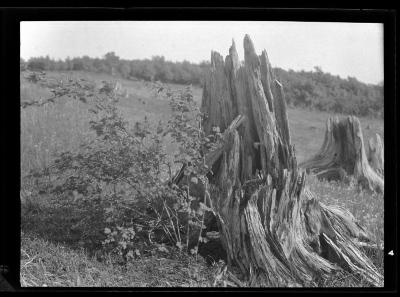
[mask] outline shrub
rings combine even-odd
[[[106,81],[99,90],[72,80],[68,85],[49,85],[55,95],[71,95],[90,104],[90,128],[98,135],[95,139],[81,144],[79,150],[61,152],[55,159],[52,165],[44,170],[33,172],[30,177],[36,179],[41,191],[50,195],[53,205],[74,207],[79,214],[80,218],[73,228],[81,230],[82,240],[95,240],[99,245],[100,241],[105,251],[118,254],[124,262],[149,250],[152,244],[161,243],[173,243],[181,249],[185,248],[196,254],[198,242],[202,241],[201,232],[203,226],[204,214],[209,208],[202,202],[189,191],[189,183],[208,184],[205,175],[207,169],[203,159],[204,151],[212,146],[212,141],[219,138],[216,136],[206,137],[202,134],[200,125],[201,116],[189,88],[179,92],[168,91],[166,96],[170,99],[173,116],[165,126],[160,122],[157,126],[153,126],[146,120],[130,127],[118,111],[116,104],[119,98]],[[163,147],[163,139],[168,133],[179,146],[179,151],[174,157],[171,163]],[[173,165],[183,166],[185,178],[181,186],[171,183]],[[165,178],[167,171],[170,177]]]

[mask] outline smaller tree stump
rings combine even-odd
[[[375,136],[369,139],[369,151],[368,160],[370,164],[370,165],[379,175],[383,177],[384,175],[384,152],[383,143],[379,134],[375,134]]]
[[[379,192],[384,192],[384,183],[383,176],[373,169],[380,168],[380,161],[383,168],[383,153],[382,142],[380,140],[371,140],[369,145],[373,147],[371,151],[370,158],[374,164],[370,166],[365,151],[361,126],[358,118],[354,116],[344,117],[340,119],[336,116],[328,119],[326,125],[325,137],[321,148],[318,153],[306,161],[298,165],[304,169],[322,179],[333,180],[342,180],[347,175],[352,175],[362,187]]]

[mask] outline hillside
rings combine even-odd
[[[62,72],[48,72],[48,78],[55,79],[77,77],[95,81],[99,85],[103,80],[112,81],[120,81],[123,90],[129,95],[121,98],[118,107],[132,125],[146,118],[155,123],[160,121],[166,122],[170,116],[170,107],[164,93],[158,93],[160,84],[141,80],[118,79],[108,74],[94,73],[83,71],[66,71]],[[289,106],[288,115],[291,134],[296,148],[297,157],[299,162],[310,156],[318,150],[323,141],[326,120],[333,115],[340,115],[340,113],[318,112]],[[38,131],[31,131],[35,125],[44,126],[41,133],[45,133],[45,127],[57,117],[61,118],[67,121],[71,120],[69,129],[65,129],[65,123],[60,128],[58,138],[68,131],[75,132],[67,137],[62,143],[66,147],[73,147],[74,139],[78,139],[85,130],[83,120],[85,112],[84,104],[77,111],[75,105],[67,104],[63,105],[49,106],[45,113],[39,109],[23,110],[23,114],[28,113],[26,117],[22,117],[22,134],[30,135],[30,138],[38,136]],[[28,81],[21,74],[21,101],[28,101],[34,98],[47,98],[52,95],[48,90]],[[384,140],[383,120],[360,116],[365,142],[377,132]],[[200,106],[202,94],[202,87],[191,86],[194,99]],[[174,90],[183,90],[185,86],[171,83],[166,85]],[[32,118],[32,112],[39,113]],[[22,155],[27,147],[23,146]],[[43,143],[46,138],[41,135]]]
[[[384,99],[383,86],[366,84],[353,77],[349,77],[345,79],[323,72],[317,65],[313,71],[301,71],[285,70],[278,67],[274,68],[275,75],[285,87],[286,100],[289,106],[307,108],[316,110],[361,116],[371,116],[383,118]],[[198,64],[191,63],[187,61],[179,62],[166,61],[164,57],[157,56],[146,60],[122,60],[111,51],[101,59],[97,58],[91,58],[87,56],[55,61],[47,57],[40,57],[32,58],[27,61],[21,60],[21,69],[60,71],[86,71],[94,73],[106,73],[123,79],[153,81],[161,81],[167,83],[186,84],[201,86],[204,80],[204,75],[209,66],[209,61]]]
[[[111,228],[101,211],[105,210],[106,215],[111,206],[98,205],[92,196],[77,198],[68,196],[67,190],[58,196],[44,192],[37,193],[36,185],[26,176],[33,170],[50,168],[54,164],[54,160],[65,152],[76,156],[95,153],[98,147],[86,151],[80,146],[93,140],[101,141],[90,128],[89,121],[91,116],[88,105],[78,100],[59,100],[41,107],[31,106],[21,109],[21,193],[22,205],[21,280],[23,286],[197,286],[227,286],[221,277],[222,264],[217,259],[213,265],[206,264],[202,257],[207,255],[199,251],[199,257],[182,253],[175,246],[163,245],[143,248],[142,237],[137,247],[140,252],[124,266],[119,264],[117,260],[101,253],[93,247],[98,248],[105,237],[103,224]],[[46,84],[34,83],[27,80],[24,73],[21,74],[21,101],[41,100],[51,97],[50,89],[45,86],[53,81],[84,80],[100,86],[106,81],[120,82],[122,88],[120,100],[117,104],[118,110],[132,127],[146,118],[155,127],[160,120],[164,124],[171,119],[172,112],[165,89],[171,89],[174,93],[185,89],[189,86],[170,83],[164,84],[143,80],[124,79],[108,74],[85,71],[49,71],[46,75]],[[354,184],[320,181],[310,176],[307,184],[326,205],[338,205],[347,209],[371,232],[378,242],[383,241],[383,195],[361,191]],[[326,120],[335,113],[315,111],[289,107],[288,114],[291,137],[296,149],[297,160],[301,161],[315,153],[322,144]],[[365,140],[377,133],[384,137],[383,120],[367,117],[360,118]],[[343,275],[333,275],[331,280],[319,286],[361,286],[365,285],[355,276],[344,273]],[[200,105],[203,90],[194,84],[190,89],[195,102]],[[379,252],[369,255],[379,269],[383,269],[383,255]],[[168,137],[162,144],[170,156],[176,147]],[[48,179],[52,185],[59,181],[57,177],[48,175]],[[116,148],[112,146],[107,152],[111,154]],[[135,167],[135,172],[131,172],[135,178],[138,171]],[[137,212],[128,218],[137,218]],[[115,209],[115,213],[120,213],[121,209]],[[87,198],[90,203],[83,204]]]

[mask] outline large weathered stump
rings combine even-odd
[[[358,118],[354,116],[340,118],[336,117],[330,117],[327,121],[324,141],[318,153],[306,161],[299,164],[300,167],[308,170],[319,178],[330,180],[342,180],[345,175],[353,176],[363,187],[380,192],[384,191],[384,183],[383,179],[370,165],[365,151],[361,126]],[[380,160],[378,155],[373,155],[374,166],[380,167]],[[373,141],[369,144],[373,147],[371,152],[375,152],[375,147],[380,145]],[[376,150],[380,150],[381,147]]]
[[[206,78],[203,94],[202,107],[205,117],[202,125],[206,134],[211,133],[213,127],[217,126],[223,133],[223,140],[217,148],[205,156],[205,161],[210,169],[208,175],[210,204],[217,218],[222,242],[227,254],[228,266],[234,265],[239,268],[250,286],[311,286],[329,277],[332,273],[343,269],[358,275],[374,285],[381,286],[383,279],[371,262],[360,249],[360,242],[368,242],[368,232],[358,225],[353,216],[348,211],[323,205],[305,186],[305,173],[298,170],[294,149],[291,143],[283,89],[281,84],[275,79],[266,52],[262,52],[261,56],[256,55],[253,44],[248,35],[244,37],[245,64],[241,67],[234,42],[225,61],[219,53],[212,52],[210,70]],[[179,173],[175,181],[179,183]]]

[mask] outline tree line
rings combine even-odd
[[[314,67],[313,71],[303,71],[285,70],[277,67],[273,69],[277,78],[285,87],[286,102],[290,106],[308,108],[324,111],[361,116],[368,116],[383,117],[383,108],[384,102],[383,83],[379,85],[367,84],[359,81],[354,77],[342,78],[322,71],[321,67]],[[178,62],[166,61],[163,56],[153,56],[152,59],[132,60],[121,59],[113,52],[109,52],[101,58],[92,58],[88,56],[69,58],[56,60],[49,57],[34,57],[26,61],[21,58],[20,63],[21,70],[27,69],[34,71],[85,71],[99,73],[105,73],[127,79],[140,79],[148,81],[160,81],[168,83],[189,84],[202,86],[204,82],[204,75],[210,64],[207,60],[197,64],[186,61]]]
[[[294,106],[308,107],[323,111],[352,115],[363,116],[370,116],[383,117],[384,99],[383,82],[379,85],[367,84],[359,81],[354,77],[349,77],[345,79],[323,72],[320,67],[314,67],[314,71],[295,71],[291,70],[287,71],[276,67],[274,71],[279,80],[285,88],[285,94],[288,104]]]

